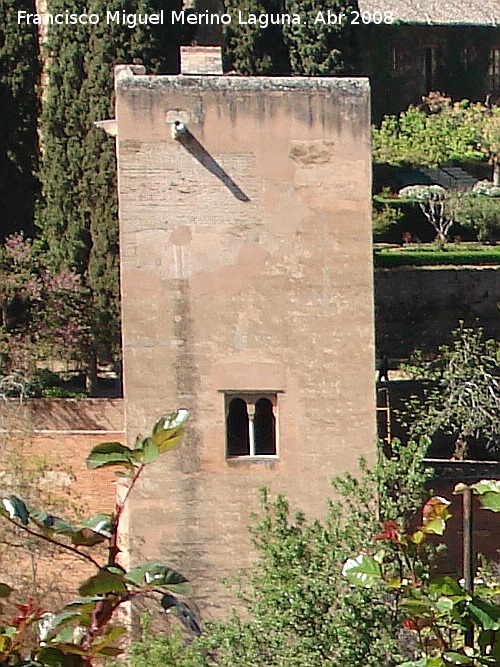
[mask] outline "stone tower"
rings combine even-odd
[[[139,488],[128,515],[132,555],[169,562],[188,575],[195,586],[197,600],[208,617],[226,604],[219,580],[252,560],[247,528],[251,511],[258,507],[258,487],[265,485],[288,496],[293,507],[301,507],[309,516],[323,514],[331,477],[347,468],[355,469],[358,456],[372,453],[375,434],[369,85],[366,79],[330,78],[244,78],[228,76],[147,76],[137,67],[118,66],[116,73],[116,122],[119,181],[124,381],[127,432],[130,442],[162,414],[179,406],[192,412],[185,441],[175,454],[165,455]]]

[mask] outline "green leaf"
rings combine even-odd
[[[374,584],[382,582],[382,573],[380,565],[374,558],[362,554],[354,559],[348,559],[344,564],[342,571],[343,576],[352,584],[368,588]]]
[[[181,409],[177,411],[167,414],[157,421],[153,428],[152,434],[150,438],[157,447],[160,454],[175,448],[179,443],[184,433],[182,426],[188,418],[189,414],[187,410]]]
[[[10,586],[4,583],[0,583],[0,598],[8,598],[9,596],[13,590]]]
[[[191,593],[192,588],[187,579],[182,575],[176,571],[161,563],[155,562],[147,562],[128,571],[125,575],[125,580],[141,588],[165,588],[175,593],[182,595],[187,595]]]
[[[38,660],[44,665],[53,666],[55,667],[64,666],[68,663],[66,662],[67,656],[59,649],[48,646],[42,648],[38,655]]]
[[[483,508],[496,512],[500,512],[500,480],[482,480],[479,482],[474,484],[470,487],[476,495],[480,495],[481,497],[480,501]]]
[[[437,601],[435,604],[435,607],[440,614],[444,616],[447,616],[452,613],[454,609],[456,604],[456,600],[448,597],[442,596]]]
[[[475,597],[467,603],[467,610],[474,623],[485,630],[500,630],[500,606]]]
[[[85,521],[80,528],[72,537],[72,541],[75,545],[92,546],[103,542],[111,538],[112,520],[110,516],[100,514],[92,517]]]
[[[82,607],[84,611],[91,611],[94,607],[96,602],[103,601],[104,597],[100,595],[92,595],[88,596],[84,596],[71,600],[67,603],[66,603],[65,607],[70,607],[77,606]]]
[[[189,417],[189,411],[183,409],[179,409],[163,416],[156,422],[153,428],[153,435],[164,430],[174,430],[182,427]]]
[[[2,503],[4,511],[9,518],[17,521],[23,525],[27,525],[29,520],[29,514],[26,506],[24,502],[14,495],[9,495],[8,497],[2,498]]]
[[[100,653],[104,649],[109,646],[115,641],[124,635],[127,631],[125,627],[121,626],[113,626],[108,628],[104,634],[96,638],[92,643],[91,647],[93,653]]]
[[[487,509],[494,512],[500,512],[500,493],[496,492],[489,492],[482,495],[480,499],[481,505],[484,509]]]
[[[2,632],[0,635],[0,653],[4,653],[9,651],[11,647],[12,643],[10,637]]]
[[[145,438],[140,444],[134,452],[141,452],[140,460],[145,464],[153,463],[159,456],[159,451],[157,446],[154,441],[150,438]]]
[[[2,629],[2,635],[3,635],[10,638],[14,637],[17,633],[19,629],[15,626],[4,626]]]
[[[433,607],[430,601],[423,599],[406,598],[402,600],[400,604],[401,608],[406,612],[413,617],[420,616],[428,617],[433,615]]]
[[[27,506],[29,517],[37,526],[43,530],[44,534],[49,535],[63,535],[67,537],[72,537],[74,533],[76,533],[78,529],[67,522],[53,515],[50,515],[43,510],[39,510],[30,506]]]
[[[133,459],[132,450],[120,443],[116,442],[111,442],[107,443],[102,443],[93,448],[86,460],[87,468],[94,469],[111,466],[123,465],[129,468],[133,467]]]
[[[73,656],[87,656],[87,650],[80,645],[68,642],[62,642],[56,643],[54,642],[50,647],[58,649],[64,654],[69,654]],[[64,662],[65,665],[69,664],[72,665],[76,663],[72,662]],[[68,656],[65,658],[68,659]]]
[[[423,518],[421,529],[424,533],[442,535],[446,527],[446,521],[452,516],[448,510],[450,502],[444,498],[438,496],[434,496],[427,501],[422,510]]]
[[[118,647],[112,646],[106,646],[98,650],[94,649],[94,654],[98,657],[117,657],[122,654],[124,650]]]
[[[481,481],[471,485],[470,489],[471,488],[475,494],[479,495],[483,495],[491,492],[500,494],[500,480],[481,480]]]
[[[44,628],[44,633],[48,636],[55,630],[59,628],[72,621],[80,619],[82,615],[80,610],[71,610],[69,611],[65,611],[53,616],[50,620],[48,624]],[[45,621],[45,617],[43,620]]]
[[[437,593],[447,596],[459,595],[460,596],[464,594],[464,590],[462,589],[460,585],[453,577],[449,576],[444,576],[437,578],[429,583],[429,591]]]
[[[446,662],[456,665],[474,665],[474,659],[464,654],[453,651],[448,651],[443,653],[443,657]]]
[[[100,594],[127,592],[127,588],[123,574],[115,571],[111,571],[107,568],[103,568],[95,575],[86,580],[78,589],[79,594],[83,596],[91,596]]]
[[[415,544],[419,545],[420,544],[424,541],[425,537],[424,531],[418,530],[416,531],[410,535],[410,541]]]

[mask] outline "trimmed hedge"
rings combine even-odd
[[[474,250],[457,248],[457,249],[442,250],[427,248],[407,250],[403,249],[385,250],[375,249],[374,256],[374,267],[379,268],[391,268],[403,266],[434,266],[451,265],[455,266],[466,265],[500,265],[500,246]]]

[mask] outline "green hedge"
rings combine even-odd
[[[374,257],[374,264],[376,268],[390,268],[402,266],[429,266],[452,265],[456,266],[465,265],[500,265],[500,246],[485,249],[469,250],[460,248],[447,250],[430,249],[414,250],[375,250]]]

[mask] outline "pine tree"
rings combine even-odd
[[[40,72],[39,52],[36,27],[17,23],[17,11],[24,10],[30,13],[34,12],[32,0],[0,0],[0,207],[2,211],[2,219],[0,227],[0,240],[3,241],[7,236],[15,231],[23,231],[28,234],[32,234],[35,201],[39,192],[39,184],[35,175],[38,167],[38,148],[37,119],[39,108],[38,92]]]
[[[106,12],[150,13],[162,7],[169,18],[171,9],[181,9],[181,1],[175,0],[149,2],[134,0],[105,2],[101,0],[79,0],[78,8],[67,0],[49,0],[50,12],[69,10],[97,14],[102,18],[98,24],[91,26],[80,26],[74,31],[52,27],[49,32],[49,81],[42,126],[44,147],[43,179],[44,207],[42,218],[42,233],[48,247],[50,258],[56,267],[76,270],[84,275],[91,290],[94,338],[92,359],[109,360],[117,358],[120,337],[119,314],[118,235],[115,153],[113,140],[93,124],[97,121],[113,117],[113,66],[118,63],[137,62],[145,64],[149,72],[177,72],[178,46],[181,35],[170,26],[139,26],[135,29],[116,23],[105,23]]]

